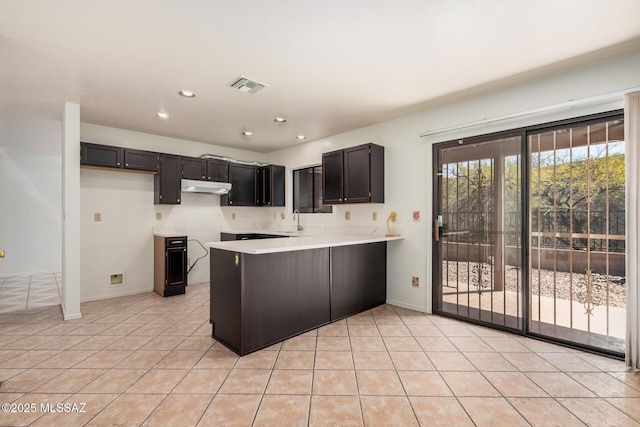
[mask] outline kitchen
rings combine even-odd
[[[398,308],[390,314],[384,306],[374,314],[384,320],[407,318],[407,309],[426,314],[432,310],[432,219],[433,143],[622,108],[622,96],[543,110],[573,100],[583,100],[639,87],[640,53],[636,36],[624,42],[616,42],[608,51],[595,44],[576,56],[515,77],[495,76],[494,83],[485,81],[479,66],[474,88],[430,102],[397,107],[394,115],[378,119],[375,111],[367,110],[372,120],[355,127],[344,126],[315,138],[312,130],[298,128],[301,118],[293,113],[294,107],[280,107],[285,112],[252,106],[251,101],[281,90],[271,77],[263,81],[272,84],[256,94],[237,93],[241,111],[251,112],[272,140],[288,138],[284,146],[254,146],[261,134],[241,135],[247,124],[228,119],[217,121],[203,114],[197,103],[208,97],[206,89],[188,88],[188,76],[162,83],[162,100],[156,100],[153,111],[140,109],[125,119],[136,116],[142,125],[134,127],[111,110],[109,119],[98,120],[76,95],[46,104],[39,96],[39,82],[61,81],[52,66],[50,79],[41,74],[45,66],[35,67],[23,78],[33,86],[23,99],[16,91],[27,84],[6,85],[0,130],[3,142],[0,172],[3,194],[12,204],[4,203],[0,211],[4,220],[0,234],[12,242],[0,264],[0,275],[31,271],[56,271],[61,265],[66,275],[62,301],[69,318],[92,319],[97,313],[81,312],[81,307],[98,307],[110,298],[153,304],[161,304],[147,298],[153,287],[153,234],[154,230],[177,230],[202,243],[218,241],[222,231],[237,229],[295,230],[298,220],[305,229],[321,232],[354,230],[385,234],[387,218],[395,211],[398,219],[390,226],[404,238],[389,243],[386,267],[386,302]],[[195,157],[205,154],[285,166],[285,207],[223,207],[219,196],[184,193],[180,205],[154,205],[154,175],[79,168],[79,141]],[[382,204],[334,205],[332,213],[293,215],[292,170],[321,164],[323,153],[371,142],[385,147],[385,198]],[[191,120],[180,116],[183,110],[220,133],[217,145],[204,137],[187,137],[173,131],[172,124]],[[186,296],[203,294],[196,286],[209,281],[209,262],[205,257],[190,271]],[[113,85],[101,92],[85,94],[87,99],[113,100],[112,94],[126,91]],[[215,82],[223,90],[244,71],[236,70]],[[137,74],[137,67],[114,66],[114,75]],[[189,242],[190,262],[207,253]],[[156,110],[170,105],[172,117],[166,120],[155,117]],[[371,102],[364,90],[348,98],[363,99],[362,110]],[[194,89],[196,99],[185,99],[177,93],[183,89]],[[346,324],[338,323],[331,331],[338,342]],[[434,136],[421,137],[422,132],[457,128]],[[15,63],[22,57],[19,49],[7,49]],[[182,296],[166,297],[162,304],[178,304]],[[362,397],[362,407],[371,408],[373,397]],[[451,56],[459,60],[472,50],[466,48]],[[309,61],[320,75],[326,65]],[[450,371],[443,376],[449,385],[456,380]],[[20,82],[20,73],[14,71],[9,82]],[[469,412],[473,414],[473,402],[462,400]],[[480,123],[488,118],[509,117],[501,121]],[[427,86],[438,86],[439,77],[434,76]],[[381,98],[394,99],[392,87]],[[286,117],[284,124],[273,121],[279,114]],[[304,131],[308,142],[295,139]],[[122,275],[120,283],[110,281],[113,276]],[[517,113],[543,109],[528,116]],[[180,35],[168,44],[180,45]],[[477,329],[464,326],[464,331],[478,333]],[[181,66],[162,64],[175,71]],[[426,382],[427,373],[415,374]],[[593,398],[598,405],[611,403]],[[463,59],[459,69],[469,69]],[[309,338],[300,336],[300,346]],[[342,104],[333,99],[328,106]],[[358,383],[368,382],[365,374]]]

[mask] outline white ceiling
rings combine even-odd
[[[266,152],[300,143],[295,136],[304,133],[309,141],[406,114],[462,93],[497,87],[501,81],[511,83],[590,60],[606,57],[610,52],[640,47],[640,0],[289,0],[268,1],[262,0],[0,0],[0,101],[5,109],[10,105],[43,105],[68,101],[81,104],[81,121],[220,145]],[[228,87],[242,75],[269,85],[253,96]],[[194,99],[181,98],[176,93],[183,88],[197,92]],[[172,117],[165,121],[154,116],[157,111],[167,111]],[[276,115],[288,118],[286,124],[273,123]],[[242,136],[243,130],[252,130],[253,137]]]

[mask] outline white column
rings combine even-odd
[[[76,319],[81,317],[80,304],[80,105],[71,103],[64,103],[62,134],[62,280],[62,307],[64,320]]]

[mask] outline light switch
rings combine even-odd
[[[377,212],[373,212],[372,215],[372,220],[375,221],[377,220]]]
[[[232,213],[231,218],[233,220],[237,219],[236,218],[236,213],[234,213],[236,212]]]
[[[96,222],[100,222],[101,220],[101,213],[97,212],[95,213],[94,214],[94,221]]]
[[[350,211],[346,211],[345,214],[345,220],[350,220],[351,216],[351,212]]]
[[[162,221],[162,212],[156,212],[156,220],[160,221],[161,219]]]

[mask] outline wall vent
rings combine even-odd
[[[267,86],[266,85],[249,79],[244,77],[241,77],[230,86],[235,88],[241,91],[241,92],[253,94],[262,89]]]

